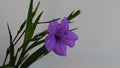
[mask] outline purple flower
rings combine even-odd
[[[77,35],[69,30],[69,22],[66,17],[64,17],[61,22],[60,24],[56,21],[54,21],[49,24],[48,31],[49,35],[46,37],[45,42],[45,47],[46,47],[48,51],[54,51],[54,53],[56,53],[58,55],[62,56],[66,56],[66,47],[67,45],[72,48],[73,46],[74,48],[75,42],[78,38]]]

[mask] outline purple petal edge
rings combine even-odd
[[[66,46],[63,42],[59,40],[58,42],[57,40],[57,44],[54,50],[54,54],[55,53],[60,56],[66,56]]]
[[[52,34],[53,35],[59,31],[59,25],[57,21],[54,21],[50,23],[48,29],[49,34]]]
[[[48,35],[45,40],[45,46],[48,51],[50,51],[54,50],[54,49],[56,45],[56,41],[54,37],[55,36]]]
[[[69,29],[69,22],[67,18],[65,17],[64,17],[61,22],[60,25],[60,33],[64,33],[68,31]]]

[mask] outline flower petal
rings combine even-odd
[[[57,40],[57,44],[54,50],[54,54],[55,53],[58,55],[62,56],[66,56],[66,46],[61,40]]]
[[[50,51],[51,51],[55,48],[56,44],[56,40],[54,36],[49,35],[49,36],[46,37],[45,42],[45,46],[49,52]]]
[[[67,18],[65,17],[64,17],[61,22],[60,25],[60,33],[64,33],[68,31],[69,29],[69,22]]]
[[[74,32],[68,31],[65,33],[63,33],[59,34],[60,38],[62,38],[70,40],[78,40],[78,37]]]
[[[75,44],[75,40],[65,39],[66,38],[61,38],[62,41],[67,45],[72,48],[72,46],[73,48]]]
[[[59,31],[59,25],[57,21],[54,21],[50,23],[48,29],[49,34],[52,34],[53,35]]]
[[[75,42],[78,38],[78,36],[74,33],[70,31],[65,32],[67,33],[58,33],[58,35],[61,41],[67,45],[71,47],[74,47],[75,43]]]
[[[74,32],[68,31],[67,35],[66,35],[69,39],[78,40],[78,37]]]

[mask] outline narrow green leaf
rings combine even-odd
[[[14,41],[13,39],[14,45],[13,43],[14,47],[22,37],[24,35],[25,31],[25,29],[14,43]]]
[[[75,11],[77,12],[74,11],[67,17],[69,21],[73,19],[79,15],[80,14],[80,10]]]
[[[29,7],[28,14],[26,22],[27,22],[26,26],[26,30],[25,35],[24,42],[28,41],[31,37],[31,32],[32,32],[34,31],[31,31],[32,21],[32,14],[33,4],[33,0],[31,0],[30,3]]]
[[[0,68],[16,68],[14,66],[6,65],[2,66]]]
[[[32,16],[33,4],[33,0],[30,1],[30,6],[29,7],[27,20],[27,24],[32,24]]]
[[[10,54],[10,60],[9,64],[12,66],[16,65],[15,64],[14,51],[14,46],[12,41],[12,37],[10,29],[8,23],[7,24],[9,34],[10,42],[10,50],[9,48]]]
[[[42,47],[29,56],[21,66],[21,68],[27,68],[33,63],[41,57],[43,57],[44,54],[44,56],[49,53],[49,51],[46,51],[48,50],[44,47],[46,46],[42,46]]]
[[[68,17],[69,20],[70,18],[73,14],[75,11],[74,9],[73,13],[72,11]]]
[[[35,31],[36,25],[37,25],[39,20],[41,17],[43,13],[43,10],[38,16],[33,24],[33,27]]]
[[[41,12],[38,16],[35,21],[32,25],[29,31],[29,37],[28,41],[31,40],[31,39],[33,35],[37,25],[40,18],[43,12]]]
[[[39,1],[35,9],[32,14],[32,18],[35,16],[37,11],[40,4],[40,1]]]
[[[74,28],[69,31],[73,31],[79,28]]]
[[[4,59],[3,66],[4,66],[8,57],[9,53],[10,55],[10,49],[9,51],[10,47],[9,47],[6,52],[5,61]]]
[[[10,44],[12,41],[12,35],[8,24],[7,22],[7,26],[9,34]]]
[[[36,27],[41,16],[43,12],[41,12],[36,19],[34,23],[32,23],[29,25],[30,24],[26,25],[29,27],[26,28],[25,41],[27,41],[31,39],[34,33]],[[39,2],[34,12],[32,13],[31,14],[32,17],[30,19],[31,21],[28,22],[32,22],[33,16],[35,15],[40,3],[41,2]],[[30,5],[30,7],[34,7],[32,6]],[[29,18],[27,19],[29,20]],[[29,9],[29,11],[30,11],[30,10]],[[32,10],[31,9],[31,11],[32,11]],[[28,15],[29,17],[29,14]]]
[[[13,41],[14,42],[18,36],[24,28],[26,23],[26,19],[20,27]]]
[[[20,64],[22,64],[25,60],[25,58],[26,60],[29,55],[30,54],[26,54],[21,60]]]
[[[25,27],[26,21],[27,20],[25,20],[22,25],[21,25],[19,30],[18,31],[19,34],[23,29]]]
[[[37,41],[41,39],[47,35],[47,34],[47,33],[40,36],[35,35],[37,36],[33,38],[29,41]]]
[[[35,35],[30,41],[37,41],[42,38],[46,35],[47,35],[48,31],[47,33],[47,30],[44,30],[44,31],[40,33]]]
[[[39,40],[41,41],[36,41],[29,46],[27,50],[28,51],[37,46],[43,43],[44,43],[45,40]]]

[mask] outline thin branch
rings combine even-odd
[[[13,45],[15,46],[17,43],[21,38],[24,34],[25,33],[25,29],[23,32]]]
[[[61,19],[59,18],[58,18],[45,22],[39,22],[38,24],[50,23],[50,22]]]

